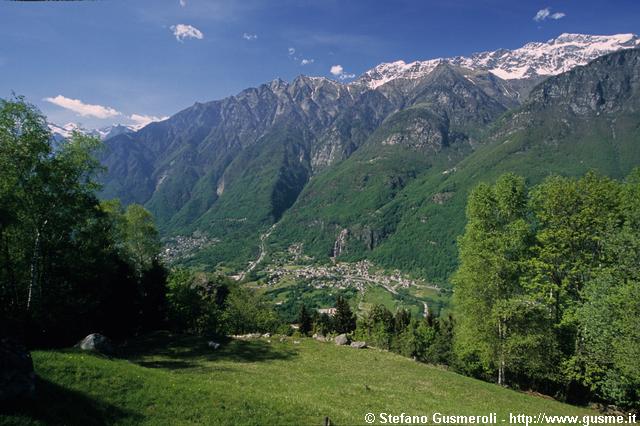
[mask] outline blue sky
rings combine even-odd
[[[379,63],[402,59],[407,61],[468,54],[479,51],[519,47],[529,41],[544,41],[566,32],[601,34],[640,32],[640,2],[636,0],[600,1],[584,0],[531,1],[525,0],[387,0],[104,0],[63,2],[0,2],[0,97],[7,97],[13,92],[24,95],[56,123],[77,122],[93,127],[119,122],[145,121],[143,116],[165,117],[195,103],[218,99],[278,77],[289,81],[300,74],[336,77],[330,71],[358,75]],[[549,10],[546,19],[533,20],[538,11]]]

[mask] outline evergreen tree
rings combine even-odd
[[[409,324],[411,320],[411,316],[409,311],[403,308],[399,308],[396,312],[394,319],[394,330],[396,334],[401,333]]]
[[[313,327],[314,332],[324,336],[330,333],[333,329],[333,322],[331,318],[325,313],[323,313],[317,316],[316,316]]]
[[[334,325],[334,330],[339,333],[349,333],[356,329],[356,320],[355,316],[352,312],[348,302],[343,297],[339,296],[336,302],[336,312],[333,319]]]
[[[303,303],[300,308],[298,316],[297,321],[299,325],[299,329],[300,333],[304,335],[308,335],[312,330],[313,324],[313,320],[306,307],[304,303]]]

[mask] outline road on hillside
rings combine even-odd
[[[266,233],[260,234],[260,252],[258,258],[255,260],[250,262],[247,269],[243,272],[242,272],[237,276],[239,281],[243,280],[246,275],[251,272],[256,268],[258,264],[262,262],[262,261],[266,255],[266,241],[275,229],[277,224],[273,224]]]

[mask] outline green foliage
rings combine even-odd
[[[267,289],[264,294],[265,298],[275,304],[275,309],[279,317],[284,321],[290,323],[296,322],[299,311],[299,307],[301,303],[306,305],[311,310],[335,306],[337,298],[342,297],[348,300],[353,300],[357,294],[357,290],[353,288],[338,289],[332,288],[329,292],[324,289],[317,289],[310,283],[304,281]]]
[[[303,303],[300,308],[298,316],[299,332],[303,335],[308,335],[312,331],[313,327],[313,319],[306,307],[304,303]]]
[[[579,179],[551,177],[532,189],[530,197],[526,193],[523,180],[512,175],[503,175],[494,186],[480,185],[470,194],[467,212],[468,221],[464,236],[460,240],[460,266],[454,278],[455,291],[454,304],[456,314],[455,349],[464,372],[481,375],[498,373],[498,382],[556,392],[576,401],[595,397],[625,407],[636,407],[640,384],[638,369],[640,354],[637,349],[638,329],[638,291],[640,279],[636,268],[640,259],[640,235],[637,213],[640,204],[638,171],[634,171],[624,184],[591,172]]]
[[[208,335],[220,335],[224,333],[224,327],[221,318],[224,306],[231,284],[227,278],[221,276],[202,273],[196,273],[187,269],[179,268],[172,271],[168,280],[167,300],[169,305],[169,315],[170,325],[176,330]]]
[[[358,338],[361,338],[373,346],[383,349],[390,349],[392,344],[392,339],[395,329],[394,315],[383,305],[374,305],[372,309],[361,319],[358,322],[357,332]]]
[[[234,286],[231,290],[224,304],[224,310],[222,316],[226,333],[232,335],[259,332],[274,332],[280,324],[278,317],[268,304],[260,297],[251,290],[238,286]]]
[[[333,326],[334,330],[338,333],[348,333],[352,331],[356,328],[356,317],[352,312],[348,302],[345,298],[339,296],[336,302],[336,311],[333,320],[334,325]]]
[[[331,318],[326,313],[322,313],[316,317],[313,326],[313,331],[318,334],[325,336],[333,332],[333,322]]]
[[[522,260],[528,253],[528,244],[531,238],[530,226],[526,221],[526,209],[527,195],[523,179],[513,175],[503,175],[494,186],[480,185],[470,194],[467,210],[468,221],[465,233],[460,239],[460,267],[453,280],[455,288],[454,301],[458,323],[456,338],[457,352],[462,359],[477,358],[486,373],[498,371],[498,383],[504,383],[506,369],[514,369],[508,365],[509,358],[508,347],[512,338],[510,318],[511,305],[522,293],[519,282],[524,266]]]
[[[637,409],[640,399],[640,350],[637,343],[640,339],[640,274],[637,266],[640,262],[640,228],[638,224],[638,212],[640,208],[640,169],[636,169],[622,185],[618,194],[622,217],[621,228],[604,237],[604,257],[608,263],[593,272],[593,278],[586,282],[582,294],[584,302],[577,308],[575,316],[580,327],[580,334],[584,340],[581,355],[575,360],[580,362],[579,376],[585,384],[601,398],[606,401],[614,401],[620,405]]]
[[[242,286],[221,275],[198,272],[183,268],[177,268],[169,275],[167,296],[169,307],[169,314],[170,324],[176,331],[193,333],[201,335],[220,336],[261,332],[274,332],[283,324],[271,306],[264,298],[253,290]],[[308,316],[308,329],[311,330],[311,318]],[[286,325],[286,331],[290,326]]]
[[[117,230],[121,214],[103,209],[94,194],[97,188],[96,175],[101,169],[94,155],[100,144],[99,140],[77,133],[59,146],[54,146],[45,120],[35,107],[24,102],[22,98],[0,100],[0,334],[15,336],[32,344],[59,345],[74,342],[90,332],[102,332],[115,338],[129,335],[148,327],[157,327],[164,319],[164,268],[156,262],[157,250],[148,253],[149,257],[143,268],[138,268],[118,249],[128,241],[121,238]],[[155,232],[151,222],[145,231]]]
[[[453,333],[451,323],[444,320],[433,320],[429,317],[419,319],[411,318],[408,311],[401,308],[396,311],[395,315],[388,310],[384,305],[375,305],[368,313],[358,320],[355,337],[360,340],[364,340],[371,346],[392,351],[419,361],[435,364],[443,364],[454,365],[451,349]]]

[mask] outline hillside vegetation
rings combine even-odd
[[[511,172],[526,177],[528,184],[537,184],[549,175],[580,176],[590,170],[615,178],[622,178],[640,163],[638,102],[640,89],[640,50],[619,51],[600,58],[587,65],[548,79],[533,89],[527,101],[520,107],[509,111],[486,126],[476,125],[467,142],[473,145],[474,151],[454,150],[455,144],[445,145],[441,151],[425,153],[411,145],[427,136],[418,132],[415,117],[404,111],[387,120],[376,133],[393,130],[403,142],[389,148],[373,136],[364,150],[310,180],[298,200],[284,216],[282,223],[274,235],[276,245],[285,246],[293,240],[303,242],[306,251],[315,256],[330,252],[342,229],[347,229],[342,258],[351,260],[367,258],[387,268],[401,268],[439,282],[445,282],[456,267],[456,239],[463,232],[465,204],[468,194],[480,182],[494,182],[502,173]],[[413,132],[413,139],[403,135]],[[487,115],[480,109],[480,116]]]

